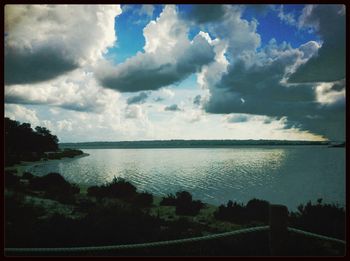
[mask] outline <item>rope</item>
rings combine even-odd
[[[32,252],[40,253],[38,252],[75,252],[98,251],[102,251],[115,250],[126,249],[147,248],[160,246],[164,246],[177,244],[207,240],[239,235],[254,232],[265,231],[269,230],[269,226],[262,226],[258,227],[248,228],[234,231],[217,234],[191,238],[174,240],[145,243],[135,244],[130,244],[110,246],[83,247],[58,248],[5,248],[5,251],[8,252],[25,253]]]
[[[346,241],[345,241],[338,239],[330,237],[317,234],[301,230],[294,228],[288,227],[288,231],[289,231],[300,234],[310,237],[316,238],[318,239],[330,241],[340,243],[342,244],[346,244]]]
[[[248,228],[217,234],[191,238],[174,240],[162,241],[145,243],[135,244],[116,245],[108,246],[84,247],[55,248],[5,248],[6,252],[25,253],[34,252],[32,253],[65,252],[71,252],[104,251],[112,250],[129,249],[146,248],[179,244],[184,243],[195,242],[214,239],[243,234],[254,232],[266,231],[269,230],[269,226],[260,226],[258,227]],[[346,242],[342,240],[309,232],[301,230],[294,228],[288,227],[288,231],[319,239],[324,240],[330,241],[343,244],[346,244]]]

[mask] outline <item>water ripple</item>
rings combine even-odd
[[[54,162],[28,167],[28,171],[38,175],[43,175],[49,172],[58,172],[63,174],[69,181],[88,185],[105,183],[111,181],[114,176],[126,178],[137,186],[139,190],[146,190],[154,194],[164,195],[182,190],[189,190],[194,197],[216,205],[224,203],[231,199],[245,202],[253,197],[257,197],[286,205],[293,208],[299,204],[309,200],[313,200],[322,195],[325,201],[337,202],[341,204],[345,203],[345,155],[344,150],[329,150],[311,146],[298,148],[292,147],[209,149],[134,149],[85,150],[90,156],[68,161]]]

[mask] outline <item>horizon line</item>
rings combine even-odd
[[[110,141],[72,141],[68,142],[68,141],[63,142],[59,142],[59,144],[68,143],[103,143],[122,142],[146,142],[163,141],[161,142],[168,141],[278,141],[299,142],[344,142],[346,141],[332,140],[298,140],[278,139],[153,139],[151,140],[130,140]]]

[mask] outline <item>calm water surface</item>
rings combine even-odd
[[[227,203],[229,199],[245,203],[252,198],[266,199],[272,203],[285,204],[291,209],[295,209],[300,203],[305,203],[309,200],[315,201],[321,197],[325,202],[345,204],[345,148],[328,148],[324,146],[261,146],[259,147],[210,148],[143,149],[82,149],[91,156],[61,161],[51,161],[44,164],[31,166],[26,170],[38,175],[44,175],[50,172],[60,172],[68,181],[86,185],[102,184],[112,180],[114,176],[125,178],[133,183],[141,191],[148,191],[157,195],[165,195],[182,190],[190,191],[194,198],[216,205]]]

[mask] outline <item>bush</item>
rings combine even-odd
[[[168,194],[167,197],[163,197],[160,203],[160,205],[165,206],[176,206],[176,199],[175,195],[171,194]]]
[[[117,198],[132,199],[137,194],[135,186],[129,182],[122,178],[118,178],[114,177],[111,183],[108,183],[104,185],[100,186],[93,186],[88,188],[88,195],[91,196],[98,198],[108,197],[113,198]]]
[[[181,191],[183,192],[177,192],[176,195],[177,196],[176,203],[176,214],[181,215],[187,215],[194,216],[198,214],[200,210],[204,205],[201,201],[197,200],[198,201],[192,201],[192,196],[189,192],[185,191]]]
[[[26,247],[34,241],[35,241],[37,236],[36,232],[36,228],[40,221],[39,217],[43,216],[45,214],[45,210],[41,207],[37,206],[25,201],[25,195],[21,193],[15,192],[13,193],[5,194],[4,210],[5,224],[5,243],[6,247]]]
[[[137,195],[134,201],[135,204],[140,207],[150,207],[152,205],[153,201],[153,195],[147,192],[143,192],[138,194]]]
[[[169,206],[175,206],[176,208],[176,214],[181,215],[189,215],[194,216],[198,214],[200,210],[204,207],[204,205],[201,201],[197,200],[193,201],[192,196],[189,192],[185,191],[180,191],[176,193],[176,197],[172,194],[168,194],[167,197],[163,197],[161,203],[160,201],[160,205]]]
[[[74,195],[80,193],[80,189],[76,184],[71,184],[64,179],[60,174],[56,173],[50,173],[42,177],[35,177],[30,180],[30,188],[34,190],[45,191],[45,195],[50,198],[60,201],[63,203],[71,203],[74,199]]]
[[[35,176],[29,172],[24,172],[22,176],[23,179],[30,180],[34,178]]]
[[[223,205],[220,205],[217,211],[214,212],[214,216],[216,219],[237,223],[244,223],[247,221],[247,217],[244,205],[236,202],[232,202],[231,200],[227,202],[227,206]]]
[[[255,222],[261,222],[267,224],[269,217],[269,202],[264,200],[253,199],[248,202],[246,206],[245,205],[230,201],[229,200],[226,206],[222,205],[218,209],[218,210],[214,212],[214,217],[217,219],[236,223],[245,224]]]
[[[312,204],[310,200],[306,205],[300,204],[297,212],[291,212],[289,218],[289,222],[291,226],[302,229],[312,232],[329,236],[344,239],[345,237],[345,212],[344,208],[338,206],[333,204],[322,204],[322,199],[319,199],[317,204]]]
[[[254,199],[251,200],[247,202],[246,208],[248,220],[253,221],[260,221],[266,224],[268,223],[269,219],[269,202],[264,200]]]
[[[134,196],[136,193],[136,188],[134,185],[122,178],[118,178],[114,177],[111,183],[108,184],[106,188],[109,195],[110,195],[113,197],[120,197],[122,198]]]
[[[20,178],[16,175],[15,176],[16,171],[14,170],[6,170],[5,173],[5,187],[8,188],[15,189],[19,189],[21,186],[20,182]]]
[[[102,191],[99,186],[92,186],[88,188],[87,191],[88,196],[93,197],[99,198],[104,196],[103,195]]]

